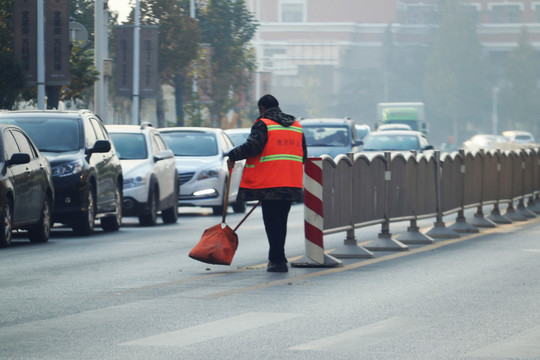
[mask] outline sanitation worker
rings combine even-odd
[[[258,107],[260,115],[252,125],[250,135],[243,144],[229,151],[228,165],[231,169],[238,160],[247,159],[240,185],[239,196],[243,201],[261,200],[262,214],[269,245],[267,272],[288,272],[288,267],[284,249],[286,237],[288,216],[292,203],[302,201],[303,164],[307,156],[306,144],[301,125],[294,116],[283,113],[280,108],[278,101],[274,96],[268,94],[261,97],[258,102]]]

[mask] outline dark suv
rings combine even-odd
[[[89,235],[93,232],[95,219],[100,218],[103,231],[117,231],[121,225],[122,217],[122,188],[123,182],[121,165],[108,134],[98,116],[87,110],[69,111],[39,110],[35,111],[0,111],[0,122],[18,125],[27,133],[38,148],[48,159],[52,168],[55,201],[52,221],[70,225],[75,233],[82,235]]]

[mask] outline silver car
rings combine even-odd
[[[214,215],[222,215],[224,210],[224,196],[229,172],[227,166],[227,152],[234,147],[231,141],[222,129],[199,127],[175,127],[171,128],[163,128],[159,130],[163,138],[175,155],[180,187],[179,206],[188,206],[211,207]],[[228,203],[236,213],[245,212],[245,202],[237,199],[239,187],[245,161],[237,161],[232,171]]]
[[[140,125],[106,125],[107,130],[112,139],[120,161],[124,177],[123,182],[123,212],[125,216],[138,216],[140,224],[144,226],[152,226],[156,224],[159,211],[164,223],[176,223],[178,218],[178,186],[176,166],[173,154],[162,138],[159,132],[148,123],[144,123]]]

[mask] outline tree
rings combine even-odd
[[[200,15],[203,41],[211,45],[210,66],[208,73],[210,80],[210,86],[202,89],[210,98],[212,102],[209,106],[212,127],[221,127],[221,120],[226,112],[231,109],[240,101],[241,95],[249,88],[251,76],[255,68],[255,56],[248,44],[255,33],[257,25],[252,15],[247,9],[244,0],[209,0],[207,7],[202,10]]]
[[[483,62],[482,49],[476,35],[476,22],[464,8],[459,0],[447,0],[441,2],[440,6],[442,18],[427,62],[424,88],[429,118],[432,128],[437,128],[438,141],[444,141],[451,134],[456,140],[458,136],[458,128],[461,135],[469,122],[481,125],[483,119],[490,119],[481,112],[485,107],[489,93],[486,88],[486,81]],[[486,127],[490,121],[484,121]]]
[[[64,101],[72,101],[83,100],[90,95],[87,90],[92,89],[94,83],[98,78],[99,74],[94,65],[94,54],[92,49],[87,49],[85,50],[76,44],[74,44],[71,51],[70,62],[70,82],[68,86],[62,87],[60,99]]]
[[[168,84],[175,87],[177,125],[183,125],[183,99],[185,84],[190,72],[189,65],[196,59],[198,51],[198,45],[201,37],[198,22],[189,16],[188,12],[189,0],[146,0],[141,5],[141,23],[148,25],[159,25],[159,72],[161,80],[160,84]],[[163,94],[160,85],[158,97],[157,115],[160,126],[164,126]],[[134,11],[132,11],[128,21],[133,24],[134,18]]]
[[[13,14],[13,0],[0,0],[0,109],[12,109],[19,95],[24,90],[26,83],[26,76],[21,64],[15,57],[13,45],[13,31],[11,26]]]
[[[501,113],[504,115],[502,125],[503,129],[519,129],[531,131],[537,135],[540,130],[538,123],[538,118],[540,111],[540,106],[538,100],[540,93],[536,85],[537,80],[540,74],[540,63],[538,59],[538,53],[528,41],[528,32],[526,28],[523,28],[521,33],[519,42],[517,47],[509,53],[506,69],[506,76],[509,86],[502,89],[500,97],[501,99]]]

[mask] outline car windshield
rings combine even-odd
[[[228,137],[229,137],[232,142],[234,146],[238,146],[243,144],[249,136],[250,132],[244,132],[246,133],[240,132],[227,132]]]
[[[110,133],[115,148],[118,155],[119,159],[124,160],[128,160],[145,159],[148,157],[146,141],[143,134],[133,133]]]
[[[305,136],[307,146],[345,146],[350,145],[349,137],[348,128],[344,126],[326,126],[322,124],[320,125],[302,125]]]
[[[419,150],[419,142],[417,137],[413,135],[372,135],[368,135],[364,140],[364,144],[363,149],[366,150]]]
[[[162,132],[162,137],[173,152],[175,156],[214,156],[218,154],[218,148],[216,138],[214,134],[201,132]]]
[[[40,151],[45,152],[61,152],[76,151],[80,149],[79,133],[79,122],[77,118],[64,118],[60,119],[52,117],[48,118],[39,117],[29,118],[22,118],[18,117],[9,119],[3,118],[2,121],[17,125],[25,131]]]

